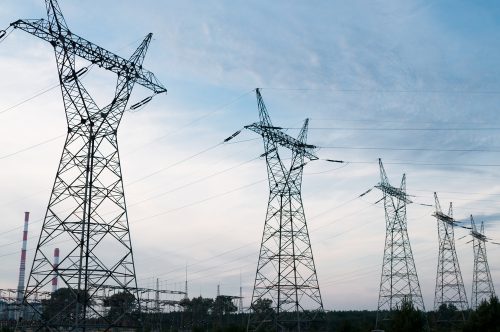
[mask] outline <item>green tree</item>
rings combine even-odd
[[[83,316],[83,305],[87,300],[87,304],[92,304],[89,299],[89,295],[83,291],[77,292],[79,291],[67,288],[59,288],[57,291],[53,292],[50,299],[46,300],[42,300],[42,308],[43,306],[42,316],[46,321],[50,321],[55,324],[59,324],[63,325],[67,322],[71,322],[75,320],[78,311],[79,316]]]
[[[274,309],[272,307],[272,299],[260,298],[253,303],[251,308],[254,312],[254,314],[262,315],[270,315],[274,313]]]
[[[229,296],[224,296],[220,295],[222,296],[217,296],[214,302],[213,302],[211,310],[214,315],[218,316],[222,316],[237,311],[237,307],[233,304],[232,298]]]
[[[401,303],[398,307],[393,314],[393,318],[391,324],[391,331],[404,332],[419,332],[423,331],[426,324],[426,319],[423,313],[415,308],[411,300],[404,298]]]
[[[106,316],[112,321],[124,320],[130,320],[131,318],[129,317],[125,319],[125,317],[131,314],[136,311],[137,307],[137,302],[135,296],[129,292],[118,292],[103,300],[103,306],[109,308],[108,312]]]
[[[210,320],[209,313],[213,305],[213,299],[208,298],[204,298],[200,296],[200,297],[189,299],[188,298],[181,300],[179,304],[183,309],[183,325],[190,325],[194,328],[196,327],[207,326]]]
[[[480,305],[475,312],[472,312],[463,330],[465,332],[481,331],[482,332],[500,332],[500,304],[497,296],[492,296],[489,301],[483,301]]]

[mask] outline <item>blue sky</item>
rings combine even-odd
[[[168,95],[160,95],[139,112],[125,114],[119,133],[120,149],[139,284],[150,287],[157,276],[172,289],[183,288],[184,268],[188,263],[190,295],[214,296],[219,282],[222,294],[238,294],[241,274],[246,306],[249,302],[267,201],[266,162],[257,158],[262,152],[262,144],[256,135],[247,131],[238,136],[239,143],[211,148],[238,129],[259,119],[253,89],[259,86],[274,124],[289,128],[290,135],[296,135],[304,118],[311,117],[309,143],[322,147],[318,153],[321,157],[350,161],[343,166],[318,161],[307,166],[303,181],[303,197],[325,309],[376,309],[385,231],[384,211],[381,205],[373,205],[382,195],[375,191],[360,199],[356,197],[379,182],[377,158],[383,158],[389,178],[395,186],[406,172],[408,191],[418,203],[433,204],[432,192],[437,190],[443,207],[453,200],[456,219],[466,220],[471,213],[486,222],[487,234],[500,242],[500,220],[497,208],[500,199],[499,168],[500,160],[499,128],[500,72],[498,35],[500,20],[500,5],[493,1],[308,1],[119,1],[92,1],[60,1],[67,22],[71,31],[125,57],[130,54],[148,32],[155,33],[144,64],[168,87]],[[66,125],[60,92],[56,88],[14,108],[9,108],[58,82],[51,46],[19,30],[0,43],[0,212],[4,231],[0,233],[0,288],[16,286],[21,231],[12,229],[22,225],[24,210],[31,210],[33,222],[43,217],[63,143]],[[432,208],[414,204],[408,207],[409,234],[427,309],[432,308],[437,257],[437,231]],[[44,0],[22,1],[4,0],[0,9],[0,29],[19,18],[44,18]],[[85,80],[98,101],[106,102],[113,85],[113,75],[93,69]],[[456,243],[467,293],[470,297],[472,274],[472,247],[467,236]],[[488,244],[488,253],[495,287],[500,290],[499,246]],[[34,249],[41,222],[31,223],[29,249]],[[132,104],[148,94],[138,86],[132,98]],[[51,141],[11,156],[6,156],[47,140]],[[464,229],[455,231],[458,239],[467,234]]]

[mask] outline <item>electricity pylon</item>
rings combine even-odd
[[[434,304],[434,310],[439,312],[438,321],[449,321],[460,320],[465,321],[465,313],[468,309],[468,303],[458,259],[455,248],[454,227],[456,222],[453,217],[453,212],[452,203],[450,203],[448,214],[443,213],[438,198],[437,193],[434,193],[436,211],[433,215],[436,219],[438,228],[439,248],[435,293]],[[439,310],[444,304],[445,308],[451,306],[458,310],[458,314],[453,317],[447,317],[445,314],[441,315],[441,311],[446,312],[448,310]]]
[[[324,312],[301,196],[301,187],[303,168],[306,164],[305,158],[312,160],[318,159],[314,153],[315,146],[306,144],[308,121],[307,118],[296,140],[280,130],[281,128],[273,126],[259,90],[256,90],[260,122],[245,127],[262,136],[264,145],[270,192],[255,281],[250,308],[251,312],[248,323],[247,330],[272,329],[277,331],[292,330],[307,330],[322,322]],[[291,151],[291,162],[285,165],[284,148]]]
[[[416,309],[426,312],[425,309],[409,239],[407,231],[406,205],[412,203],[406,192],[406,177],[403,175],[400,187],[394,187],[390,184],[381,160],[379,159],[381,181],[376,187],[383,192],[383,200],[385,209],[386,229],[386,235],[377,312],[376,327],[384,321],[391,319],[391,313],[402,305],[404,301],[410,301]]]
[[[48,19],[18,20],[10,25],[23,30],[50,43],[54,48],[67,122],[67,136],[39,239],[24,298],[24,304],[43,318],[37,329],[83,331],[91,329],[105,330],[130,324],[128,313],[139,308],[135,270],[122,178],[117,139],[117,130],[135,83],[141,85],[157,94],[167,91],[153,74],[141,66],[153,34],[148,35],[128,60],[112,53],[74,34],[69,30],[56,0],[45,0]],[[117,81],[113,99],[107,106],[99,107],[87,91],[79,77],[87,71],[87,67],[77,68],[77,57],[117,74]],[[133,299],[127,306],[126,314],[112,316],[105,313],[96,294],[110,287],[121,290],[125,299]],[[41,307],[33,304],[33,296],[49,286],[55,273],[62,284],[58,294],[65,294],[64,301],[50,311],[46,309],[43,316]],[[54,267],[50,261],[51,253],[56,243],[66,255],[61,257],[58,266]]]
[[[478,232],[472,215],[470,216],[471,222],[471,234],[473,238],[474,261],[471,307],[474,311],[480,305],[482,301],[488,300],[493,296],[495,296],[495,292],[486,255],[486,245],[487,239],[484,233],[484,222],[481,222],[480,232]]]

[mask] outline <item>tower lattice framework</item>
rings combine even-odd
[[[378,304],[376,326],[382,325],[385,320],[390,320],[392,312],[402,305],[402,301],[410,301],[417,310],[425,311],[425,308],[408,235],[407,228],[406,205],[412,203],[406,192],[406,177],[404,174],[399,188],[394,187],[390,184],[381,160],[379,158],[379,164],[381,181],[376,187],[383,192],[383,199],[385,211],[386,227],[386,234]]]
[[[128,314],[139,309],[136,277],[122,177],[117,138],[118,127],[135,83],[142,85],[156,94],[167,91],[153,74],[141,67],[152,36],[148,35],[128,60],[110,52],[74,34],[69,30],[56,0],[45,0],[48,19],[29,20],[19,20],[11,24],[14,28],[21,29],[50,43],[54,49],[67,122],[67,135],[25,292],[24,304],[42,318],[38,323],[38,329],[83,331],[95,329],[107,330],[113,327],[127,326],[131,324]],[[82,75],[90,68],[78,66],[83,62],[103,68],[117,75],[115,92],[111,102],[103,107],[99,107],[81,82]],[[102,294],[111,288],[120,291],[129,302],[126,309],[112,315],[103,309]],[[60,280],[60,288],[44,306],[34,305],[33,296],[45,289],[49,289],[55,273]],[[57,268],[51,262],[51,253],[55,246],[61,248],[62,255]],[[57,302],[58,297],[65,299],[61,303]],[[25,325],[35,324],[25,320]]]
[[[456,222],[453,217],[453,208],[452,203],[450,203],[448,215],[442,211],[438,198],[437,193],[434,193],[436,211],[433,215],[436,219],[438,228],[439,248],[436,281],[434,304],[434,310],[438,311],[442,305],[453,306],[459,311],[459,316],[455,317],[438,317],[439,320],[465,320],[465,313],[468,309],[468,303],[462,276],[455,247],[454,228]]]
[[[472,290],[471,308],[475,310],[480,305],[482,301],[488,301],[493,296],[495,296],[495,292],[489,267],[486,252],[486,245],[487,239],[484,233],[484,222],[482,222],[479,233],[472,215],[470,216],[471,222],[471,234],[473,238],[474,264]]]
[[[307,118],[297,139],[286,134],[278,127],[273,126],[259,90],[256,90],[260,122],[246,127],[263,137],[269,184],[269,199],[251,303],[251,312],[248,323],[248,330],[271,329],[278,331],[291,330],[306,330],[321,323],[323,318],[323,307],[301,195],[301,187],[303,171],[307,159],[312,160],[318,159],[314,153],[315,146],[306,144],[308,121]],[[285,163],[284,153],[291,150],[291,158],[289,163]]]

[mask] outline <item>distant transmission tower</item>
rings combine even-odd
[[[273,126],[259,90],[256,88],[260,122],[245,127],[262,136],[264,145],[268,174],[270,193],[251,303],[251,311],[248,323],[248,330],[271,329],[278,331],[291,330],[308,330],[323,319],[323,306],[301,196],[301,187],[303,168],[306,164],[305,158],[312,160],[318,159],[313,151],[315,146],[306,144],[308,119],[296,139],[282,132],[281,128]],[[286,164],[283,148],[290,150],[291,162]]]
[[[400,187],[394,187],[390,184],[381,160],[379,159],[381,181],[376,187],[382,191],[385,210],[386,228],[386,236],[381,278],[376,323],[376,328],[386,320],[390,320],[392,311],[400,307],[403,301],[411,301],[415,308],[425,312],[424,304],[421,292],[407,230],[406,205],[411,203],[411,201],[406,193],[406,177],[403,175]]]
[[[14,28],[21,29],[50,43],[54,48],[68,127],[66,140],[37,247],[23,302],[40,316],[42,312],[41,306],[34,304],[34,296],[45,288],[49,289],[55,274],[59,278],[61,286],[56,294],[65,294],[64,305],[55,310],[43,312],[44,319],[38,329],[83,331],[91,329],[105,330],[130,324],[131,319],[126,315],[110,318],[102,308],[102,301],[95,295],[110,287],[136,299],[135,311],[139,307],[134,263],[123,186],[117,139],[117,130],[135,82],[156,93],[167,92],[153,74],[141,66],[153,34],[148,35],[130,58],[126,60],[74,34],[69,30],[56,0],[45,0],[48,19],[19,20],[11,24]],[[110,104],[104,107],[97,106],[80,79],[89,67],[76,68],[82,59],[117,74],[115,94]],[[64,254],[56,268],[50,261],[51,252],[56,244]],[[152,96],[131,107],[135,108],[148,102]]]
[[[475,310],[484,300],[488,300],[493,296],[495,296],[495,292],[486,255],[486,243],[487,239],[484,233],[484,222],[481,222],[480,232],[478,232],[472,215],[470,216],[472,229],[471,234],[473,238],[474,263],[471,308]]]
[[[438,311],[442,305],[455,307],[459,312],[459,317],[438,317],[438,320],[444,321],[459,320],[465,321],[465,313],[468,309],[468,304],[461,272],[455,248],[454,231],[454,226],[456,222],[453,218],[453,214],[452,203],[450,203],[448,214],[443,213],[436,193],[434,193],[436,210],[433,216],[436,217],[438,229],[439,245],[438,263],[437,270],[434,304],[434,310]]]

